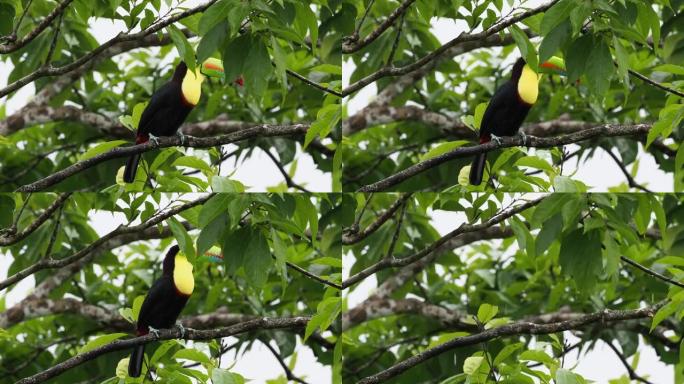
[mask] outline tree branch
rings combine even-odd
[[[359,41],[358,29],[352,36],[349,36],[343,39],[342,50],[343,54],[348,54],[353,53],[363,48],[374,41],[396,21],[396,19],[404,14],[408,8],[416,0],[404,0],[399,7],[394,10],[387,18],[387,19],[380,24],[370,33],[365,37]]]
[[[267,137],[297,135],[307,132],[308,124],[298,124],[287,126],[283,126],[262,124],[257,126],[220,136],[206,138],[186,137],[183,143],[179,137],[160,137],[157,142],[152,141],[127,147],[119,147],[98,155],[73,164],[64,169],[42,179],[18,188],[18,192],[28,192],[41,191],[58,183],[75,174],[108,160],[125,157],[146,152],[155,149],[176,146],[199,148],[208,148],[258,137]]]
[[[652,317],[655,313],[665,302],[661,302],[652,306],[633,310],[607,310],[583,315],[576,319],[546,324],[538,324],[522,321],[485,330],[479,333],[457,338],[431,348],[398,363],[389,368],[374,375],[363,378],[356,384],[363,384],[380,383],[398,375],[415,366],[443,353],[460,347],[474,345],[487,341],[507,336],[527,334],[536,335],[553,333],[580,328],[590,324],[602,322],[611,322]]]
[[[17,50],[23,47],[34,39],[51,24],[54,19],[62,14],[68,6],[73,0],[65,0],[60,3],[32,30],[23,37],[17,41],[11,41],[10,43],[0,44],[0,54],[6,54]],[[6,94],[2,94],[0,97],[4,96]],[[17,37],[13,34],[14,38]]]
[[[69,265],[85,257],[92,252],[99,248],[108,241],[116,237],[127,234],[135,233],[156,225],[160,223],[168,218],[186,210],[202,204],[215,195],[212,193],[178,206],[173,207],[163,212],[155,214],[145,222],[134,226],[120,226],[116,229],[99,238],[88,246],[65,258],[59,259],[45,258],[20,271],[0,282],[0,291],[29,276],[41,270],[59,268]]]
[[[618,350],[616,346],[614,346],[612,342],[606,341],[605,343],[612,349],[623,365],[626,369],[628,373],[630,380],[635,380],[647,384],[654,384],[649,381],[638,375],[627,361],[624,355]]]
[[[130,349],[135,346],[158,340],[164,340],[177,339],[181,337],[181,331],[177,328],[160,330],[158,338],[152,334],[125,340],[118,340],[84,353],[79,354],[51,367],[46,370],[29,377],[19,380],[14,384],[30,384],[39,383],[59,375],[68,370],[83,364],[100,356],[111,352]],[[208,330],[185,329],[185,340],[208,340],[236,335],[257,330],[300,328],[305,327],[310,318],[306,317],[278,318],[269,318],[264,317],[247,321],[231,326]]]
[[[287,381],[293,381],[297,382],[301,384],[309,384],[299,377],[295,376],[282,357],[278,351],[276,351],[274,347],[272,347],[268,341],[262,341],[262,344],[265,345],[278,361],[279,364],[283,369],[285,373]]]
[[[493,141],[487,143],[469,147],[455,149],[444,154],[420,162],[382,180],[359,188],[358,192],[370,192],[383,191],[404,181],[416,175],[426,171],[443,163],[458,158],[471,157],[477,154],[487,152],[495,149],[522,146],[541,148],[549,148],[583,141],[600,137],[609,137],[643,135],[647,134],[651,127],[651,124],[624,125],[609,124],[598,126],[569,134],[548,138],[543,138],[532,136],[527,137],[525,143],[522,137],[505,137],[501,139],[501,145]]]
[[[6,246],[14,244],[22,240],[32,233],[43,224],[46,220],[50,218],[54,212],[65,204],[66,201],[72,193],[70,192],[60,194],[54,202],[49,206],[32,222],[25,229],[18,233],[16,233],[16,228],[14,225],[8,229],[5,233],[0,234],[0,246]],[[26,205],[29,202],[25,202]]]
[[[665,282],[679,287],[684,288],[684,284],[670,278],[652,270],[642,265],[631,259],[624,256],[620,256],[621,260],[638,269],[652,276]]]
[[[523,12],[491,27],[487,30],[479,33],[471,34],[462,33],[459,36],[444,44],[435,50],[412,63],[401,67],[384,67],[377,71],[351,84],[342,90],[343,97],[347,96],[384,77],[391,76],[397,76],[405,74],[420,68],[434,60],[450,48],[463,43],[471,41],[482,40],[489,36],[499,32],[509,26],[534,15],[545,11],[560,0],[553,0],[548,3],[537,8]]]
[[[296,183],[294,181],[290,176],[281,163],[277,157],[271,153],[269,149],[262,149],[273,162],[274,163],[285,180],[287,188],[294,188],[306,193],[311,193],[307,189]]]
[[[613,150],[604,149],[607,154],[611,157],[624,175],[628,182],[628,186],[632,188],[636,188],[648,193],[652,193],[653,192],[635,181],[634,177],[627,171],[626,166],[618,156],[611,151]]]
[[[477,224],[462,224],[457,228],[423,249],[411,255],[402,258],[384,259],[362,270],[356,274],[351,276],[346,280],[342,282],[342,287],[347,288],[359,282],[383,269],[399,267],[404,267],[418,261],[437,250],[449,240],[463,233],[478,231],[494,226],[515,215],[539,204],[546,196],[538,198],[499,212],[484,222]]]

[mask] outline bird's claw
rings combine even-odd
[[[502,145],[502,141],[501,138],[495,135],[491,135],[491,140],[495,142],[496,143],[500,146]]]
[[[185,143],[186,136],[179,130],[178,132],[177,130],[177,135],[180,139],[181,143],[181,145],[184,145]]]
[[[151,141],[157,145],[157,146],[159,145],[159,141],[158,137],[151,134],[149,134],[149,141]]]
[[[185,335],[186,331],[184,326],[179,322],[177,322],[176,325],[180,331],[181,333],[181,338],[185,338]]]
[[[519,131],[519,135],[521,138],[524,146],[527,146],[527,136],[523,131]]]
[[[153,334],[155,337],[155,338],[159,339],[160,337],[159,330],[155,328],[151,327],[148,327],[149,331],[149,333]]]

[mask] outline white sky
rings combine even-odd
[[[602,341],[597,341],[597,345],[590,353],[578,357],[576,350],[566,356],[564,367],[569,368],[577,367],[572,371],[582,375],[587,379],[600,383],[607,383],[610,379],[614,379],[626,374],[626,370],[612,350]],[[643,343],[643,339],[640,338],[640,358],[636,373],[656,383],[674,383],[674,367],[663,364],[653,348]],[[465,214],[459,212],[436,210],[429,210],[428,214],[431,218],[431,223],[441,236],[444,236],[466,220]],[[350,293],[346,294],[347,304],[349,309],[353,308],[367,298],[377,287],[377,281],[374,274],[356,285]],[[347,278],[354,260],[353,256],[348,253],[343,256],[344,278]],[[573,344],[580,340],[568,332],[564,332],[565,338],[569,344]],[[510,201],[510,195],[504,204],[506,206]]]

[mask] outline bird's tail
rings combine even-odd
[[[124,182],[128,183],[132,183],[134,182],[137,169],[140,160],[141,154],[135,154],[129,158],[125,166],[123,178]]]
[[[144,355],[144,344],[140,344],[134,348],[129,361],[128,371],[129,377],[139,377],[141,373]]]
[[[471,185],[479,185],[482,181],[484,169],[486,162],[486,153],[480,153],[474,157],[471,167],[469,176],[469,180]]]

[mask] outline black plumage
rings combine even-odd
[[[173,136],[192,110],[194,106],[185,100],[182,90],[182,86],[183,80],[187,72],[187,67],[184,62],[180,62],[175,69],[172,79],[161,87],[153,94],[140,119],[136,136],[136,144],[144,143],[148,141],[151,134],[155,136]],[[141,155],[137,153],[128,159],[125,167],[123,179],[126,183],[132,183],[135,179],[136,172]]]
[[[525,62],[521,57],[515,63],[512,71],[511,78],[496,91],[489,103],[483,116],[480,126],[480,144],[490,142],[492,135],[499,136],[513,136],[517,134],[532,105],[525,103],[520,97],[518,91],[518,82],[521,76]],[[469,180],[471,185],[479,185],[482,181],[483,174],[486,161],[486,153],[480,153],[473,160],[470,171]]]
[[[189,295],[185,295],[179,292],[174,283],[174,278],[175,258],[179,251],[178,245],[175,245],[170,248],[165,257],[163,264],[163,272],[161,277],[156,280],[148,292],[144,300],[139,313],[137,323],[137,336],[145,335],[150,332],[150,327],[157,329],[170,328],[174,326],[177,319],[189,299]],[[137,377],[141,375],[144,353],[144,343],[134,348],[130,358],[128,370],[129,376],[133,377]]]

